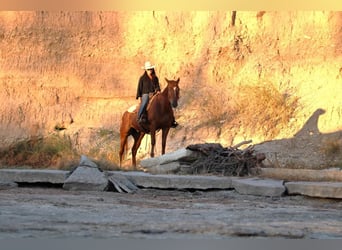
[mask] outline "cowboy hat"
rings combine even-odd
[[[146,61],[144,66],[141,68],[145,70],[151,69],[154,69],[155,67],[155,65],[152,65],[150,61]]]

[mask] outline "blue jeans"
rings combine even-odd
[[[140,118],[145,111],[148,103],[149,101],[149,94],[147,93],[148,94],[143,94],[141,98],[141,103],[138,113],[138,119]]]

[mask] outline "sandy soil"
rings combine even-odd
[[[308,198],[301,196],[271,197],[261,197],[238,194],[232,190],[202,192],[198,191],[142,189],[133,194],[122,194],[114,192],[79,192],[67,191],[57,188],[22,187],[13,189],[0,191],[0,239],[25,238],[135,238],[161,239],[204,238],[217,239],[240,237],[305,238],[342,238],[342,223],[341,214],[342,202],[338,200]]]

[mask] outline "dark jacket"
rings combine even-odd
[[[153,75],[152,79],[150,79],[145,71],[143,75],[140,78],[138,84],[136,98],[137,99],[143,95],[141,94],[152,93],[153,93],[157,91],[160,91],[159,79],[158,78],[155,74]]]

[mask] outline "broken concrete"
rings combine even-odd
[[[151,166],[148,170],[149,173],[154,174],[173,174],[179,171],[181,167],[181,163],[177,161],[176,162],[172,162],[164,164],[160,164],[155,166]]]
[[[10,182],[25,183],[46,183],[59,184],[63,184],[66,178],[69,171],[58,170],[30,169],[0,169],[0,181]]]
[[[220,176],[188,175],[161,174],[153,175],[148,173],[128,171],[130,172],[114,171],[102,172],[97,168],[82,166],[78,166],[72,174],[67,178],[69,172],[61,170],[3,169],[0,170],[0,189],[4,189],[16,187],[18,183],[40,183],[63,184],[65,189],[72,190],[93,190],[102,191],[107,189],[109,177],[117,174],[124,177],[137,186],[145,188],[178,189],[196,189],[200,190],[221,189],[235,189],[238,193],[243,194],[262,196],[281,196],[285,194],[285,189],[289,190],[286,194],[293,195],[297,194],[314,197],[331,198],[342,199],[342,182],[288,182],[284,184],[282,180],[254,178],[247,178]],[[122,178],[116,178],[116,179],[121,186],[122,182]]]
[[[14,182],[6,182],[0,181],[0,190],[5,190],[18,187],[18,184]]]
[[[203,153],[192,151],[193,150],[188,150],[184,148],[181,148],[181,149],[162,155],[158,157],[144,159],[140,161],[140,164],[142,168],[151,168],[151,167],[160,165],[165,164],[176,161],[184,161],[189,162],[197,160],[202,154]]]
[[[108,175],[108,180],[114,187],[117,191],[121,193],[125,192],[130,193],[134,192],[138,190],[138,187],[133,184],[128,178],[123,175],[119,173],[112,173],[109,177]]]
[[[241,194],[255,195],[262,196],[268,196],[272,197],[281,196],[285,193],[286,189],[283,184],[283,181],[268,179],[253,178],[249,178],[243,179],[235,178],[232,180],[232,184],[236,191]]]
[[[259,168],[259,177],[266,178],[275,179],[279,179],[287,181],[303,181],[326,182],[338,182],[342,181],[342,170],[339,168],[333,168],[320,170],[306,169],[296,169],[276,168]]]
[[[95,163],[89,159],[84,155],[81,155],[81,157],[80,161],[79,166],[84,166],[98,169],[98,166],[95,164],[97,163]]]
[[[68,190],[91,191],[105,191],[108,185],[108,181],[106,176],[104,172],[100,171],[96,164],[89,160],[86,156],[82,156],[79,165],[65,181],[63,187],[63,188]]]
[[[340,182],[286,182],[285,185],[288,191],[288,194],[297,194],[309,196],[313,197],[328,198],[342,198],[342,183]]]
[[[91,191],[104,191],[107,187],[108,185],[108,181],[104,173],[105,172],[101,172],[97,169],[88,167],[80,166],[65,180],[63,187],[63,188],[68,190]]]
[[[174,175],[152,175],[147,173],[139,172],[123,172],[122,174],[131,180],[135,185],[146,188],[151,188],[174,189],[197,189],[201,190],[214,189],[232,189],[232,178],[228,177],[208,176],[198,176],[190,175],[186,176]]]

